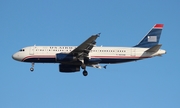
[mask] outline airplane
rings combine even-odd
[[[83,75],[87,77],[88,73],[86,69],[87,66],[97,68],[106,68],[107,65],[103,66],[99,65],[102,64],[109,64],[122,63],[140,60],[157,56],[160,56],[167,53],[166,52],[165,50],[161,49],[162,44],[158,44],[159,42],[161,33],[164,25],[162,24],[155,24],[152,28],[137,45],[130,47],[112,47],[96,46],[96,40],[100,35],[100,33],[91,36],[81,44],[78,46],[35,46],[37,45],[25,47],[19,50],[19,51],[12,55],[12,59],[23,62],[28,62],[32,64],[30,71],[34,71],[34,64],[37,63],[58,63],[59,65],[59,71],[67,73],[78,72],[80,71],[80,68],[83,69]]]

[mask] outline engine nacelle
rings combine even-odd
[[[67,61],[72,61],[77,60],[75,59],[77,58],[72,55],[63,53],[59,53],[57,54],[56,55],[56,60],[60,62]]]
[[[59,66],[59,70],[60,72],[64,72],[68,73],[69,72],[76,72],[80,71],[80,66],[78,65],[72,65],[60,64]]]

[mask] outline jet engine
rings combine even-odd
[[[80,66],[78,65],[70,65],[64,64],[60,64],[59,67],[59,71],[62,72],[68,73],[69,72],[76,72],[80,71]]]

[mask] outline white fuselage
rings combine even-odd
[[[103,60],[99,63],[118,63],[131,61],[138,60],[146,58],[150,58],[156,56],[160,56],[166,53],[166,51],[161,49],[156,52],[145,52],[148,48],[129,47],[107,47],[99,46],[101,47],[95,46],[89,53],[89,59],[94,58],[102,59]],[[24,62],[45,63],[60,63],[56,61],[56,54],[61,53],[68,53],[72,51],[77,47],[75,46],[31,46],[23,48],[12,56],[16,60]],[[124,61],[121,61],[122,60]]]

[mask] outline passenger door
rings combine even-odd
[[[136,50],[137,49],[133,48],[131,50],[131,56],[136,56]]]

